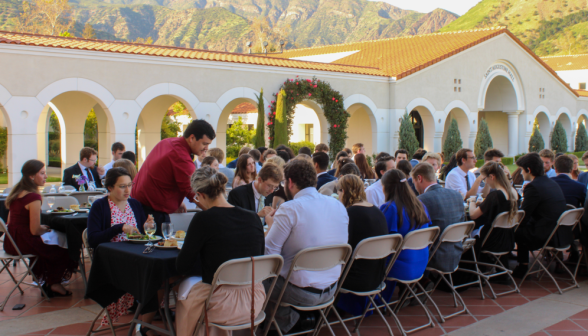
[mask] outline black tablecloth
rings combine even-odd
[[[9,211],[6,207],[5,204],[6,198],[4,197],[2,198],[0,198],[0,217],[6,224],[8,220],[8,218]]]
[[[155,311],[157,307],[157,291],[162,288],[162,284],[170,278],[178,275],[176,268],[176,259],[180,251],[176,249],[157,249],[149,254],[142,253],[146,248],[144,244],[134,244],[126,242],[100,244],[94,251],[94,256],[86,293],[86,297],[95,301],[103,307],[115,302],[125,293],[129,293],[144,306],[143,312]]]
[[[76,215],[67,215],[43,212],[41,215],[41,223],[47,225],[53,229],[65,233],[68,241],[68,252],[71,259],[77,262],[79,259],[83,241],[82,236],[83,231],[87,228],[87,223],[88,215],[80,213]]]

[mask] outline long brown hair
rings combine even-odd
[[[25,162],[21,170],[22,176],[20,181],[13,187],[6,200],[5,203],[6,208],[9,208],[11,203],[15,200],[22,191],[27,191],[31,193],[35,193],[39,194],[38,187],[33,181],[30,177],[37,174],[45,165],[44,163],[38,160],[33,159]]]
[[[517,208],[518,195],[514,189],[510,184],[509,180],[504,172],[504,166],[502,163],[490,161],[483,165],[480,169],[480,173],[487,176],[494,175],[496,179],[497,184],[502,188],[508,193],[509,211],[508,219],[509,223],[510,223],[516,214]]]
[[[247,175],[247,162],[249,158],[253,159],[255,165],[255,161],[251,155],[247,154],[242,154],[239,158],[237,164],[235,173],[235,177],[239,176],[239,178],[247,183],[250,183],[256,179],[257,175],[256,169],[253,173],[251,177]]]
[[[375,173],[371,167],[369,165],[365,155],[361,153],[354,155],[354,159],[355,163],[358,167],[359,168],[363,179],[375,179],[377,178]]]
[[[407,181],[406,175],[401,171],[397,169],[391,169],[384,174],[382,178],[382,183],[386,200],[386,202],[394,202],[397,209],[398,223],[398,228],[402,227],[403,223],[403,213],[405,212],[410,220],[410,230],[418,229],[423,225],[430,222],[423,205],[414,194]],[[385,212],[391,203],[382,211]]]
[[[354,163],[354,162],[351,158],[347,157],[341,157],[338,161],[338,162],[335,173],[335,177],[339,177],[340,175],[340,171],[343,166],[349,163]]]
[[[361,179],[357,175],[349,174],[342,177],[338,180],[337,186],[338,190],[344,191],[343,195],[340,200],[346,208],[363,201],[366,201],[366,197],[364,185]]]
[[[576,169],[576,170],[572,170],[571,175],[573,180],[577,180],[580,173],[582,173],[578,170],[580,169]],[[579,160],[577,156],[573,154],[568,154],[567,156],[571,158],[574,162],[574,165],[577,160],[579,163]],[[573,169],[573,165],[572,168]]]

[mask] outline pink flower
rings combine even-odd
[[[310,83],[312,81],[310,79],[306,79],[308,80],[306,81]]]
[[[308,97],[312,96],[312,93],[307,94],[310,96]]]
[[[297,74],[296,78],[300,77],[298,76]]]
[[[338,102],[338,100],[335,101]]]
[[[333,97],[332,100],[335,101],[335,97]]]
[[[296,85],[299,85],[299,82],[296,82]]]
[[[336,128],[338,126],[336,124],[332,127]]]
[[[275,101],[271,101],[272,104],[276,102]]]
[[[317,88],[317,85],[314,85],[314,88]]]

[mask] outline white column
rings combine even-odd
[[[513,157],[518,154],[518,133],[519,129],[518,124],[518,117],[521,111],[516,111],[512,112],[506,112],[508,115],[508,137],[509,141],[508,150],[508,156]]]
[[[439,153],[442,152],[443,146],[442,137],[443,139],[443,132],[436,132],[434,133],[433,146],[433,150],[435,153]]]

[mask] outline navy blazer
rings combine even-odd
[[[68,185],[73,186],[77,190],[79,190],[79,186],[73,177],[73,175],[82,175],[82,171],[77,161],[73,166],[64,169],[63,173],[63,177],[62,182],[63,180],[64,185]],[[103,187],[101,181],[101,180],[96,167],[95,167],[90,170],[92,174],[96,187],[99,188]],[[85,186],[86,190],[88,190],[88,186],[86,183]]]
[[[232,205],[240,207],[244,209],[252,211],[257,214],[257,210],[255,206],[255,194],[253,190],[253,182],[248,184],[237,187],[231,190],[229,193],[227,201]],[[264,202],[266,206],[271,206],[273,201],[273,193],[266,197]]]
[[[108,197],[106,196],[94,202],[90,210],[87,225],[87,229],[88,241],[91,248],[96,248],[99,244],[109,242],[114,237],[122,232],[123,224],[111,225],[111,213],[108,201]],[[144,233],[143,226],[147,219],[140,202],[132,198],[128,198],[128,202],[134,214],[138,229],[143,235]]]
[[[324,184],[328,183],[337,179],[337,178],[327,173],[324,173],[317,177],[317,190],[319,190]]]
[[[577,208],[583,208],[586,197],[586,186],[581,183],[577,182],[573,180],[568,176],[564,174],[561,174],[557,176],[550,179],[554,180],[558,185],[559,185],[563,193],[566,200],[566,203],[574,206]]]
[[[583,172],[579,174],[577,182],[582,183],[585,187],[588,186],[588,172]]]

